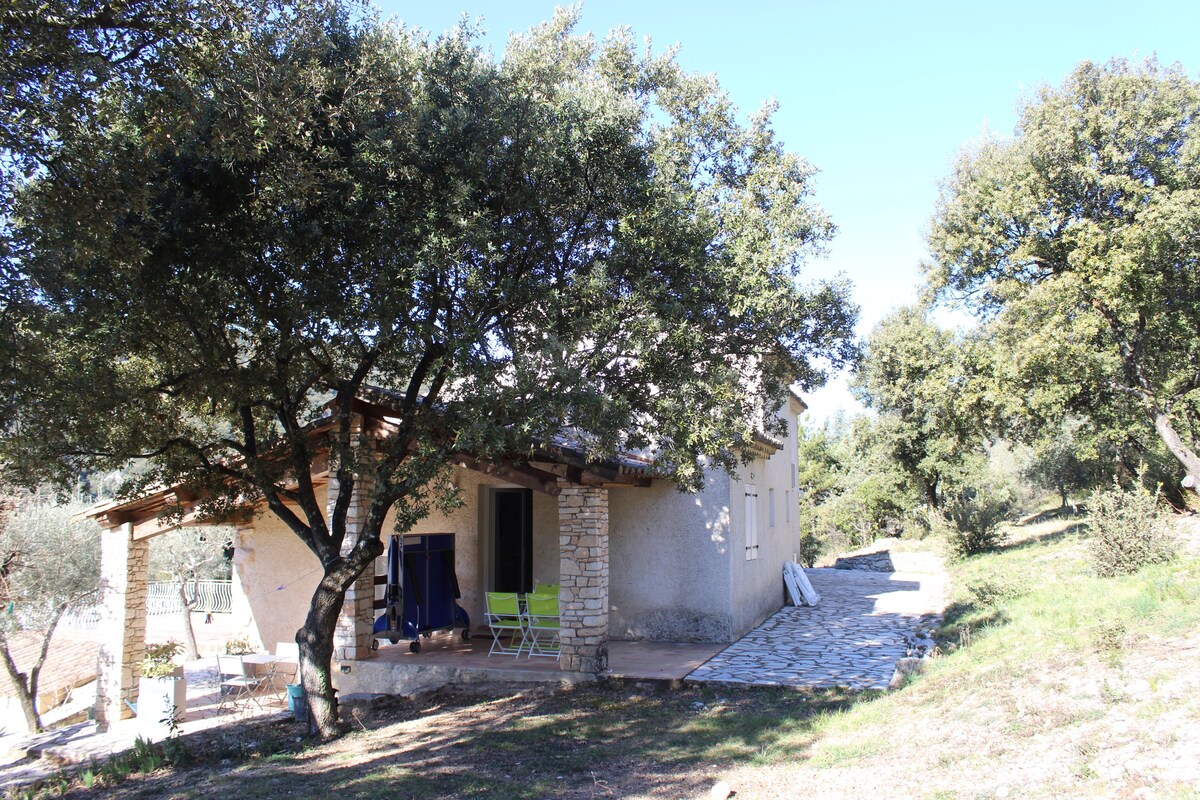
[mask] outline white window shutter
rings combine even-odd
[[[758,554],[758,525],[757,502],[758,498],[756,486],[751,484],[745,484],[745,510],[746,560],[756,559]]]

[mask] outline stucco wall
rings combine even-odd
[[[733,629],[736,636],[741,636],[780,608],[784,604],[783,563],[791,559],[798,549],[799,537],[795,482],[797,450],[797,419],[793,408],[785,407],[781,413],[789,422],[783,448],[766,459],[758,459],[740,468],[732,477],[730,492],[732,556],[730,562]],[[746,484],[756,487],[759,530],[757,559],[746,559]],[[774,490],[774,526],[771,525],[772,490]]]
[[[254,647],[261,646],[273,652],[278,642],[293,642],[298,629],[302,625],[314,591],[320,579],[322,572],[318,559],[278,517],[265,510],[254,518],[252,527],[240,530],[236,540],[233,560],[235,584],[240,590],[235,589],[233,625],[244,627]],[[317,497],[321,503],[325,503],[325,489],[319,488]]]
[[[730,642],[733,628],[730,606],[729,476],[722,472],[708,473],[704,488],[700,494],[682,493],[667,481],[655,481],[649,488],[615,488],[609,490],[610,606],[610,638],[621,640]]]
[[[264,510],[238,538],[234,556],[235,578],[234,625],[243,625],[254,645],[273,650],[278,641],[291,641],[303,621],[321,573],[317,559],[280,519]],[[490,586],[488,537],[490,533],[488,488],[515,488],[511,485],[471,470],[459,469],[453,474],[465,504],[445,514],[436,510],[414,527],[410,534],[451,533],[455,534],[456,573],[462,595],[460,602],[476,627],[484,624],[483,594]],[[533,496],[533,572],[536,581],[557,583],[559,566],[558,511],[557,498],[535,492]],[[395,518],[389,515],[382,530],[385,549]],[[376,574],[386,574],[386,557],[377,560]],[[325,505],[325,490],[319,489],[319,501]],[[383,587],[377,587],[377,597],[383,597]]]

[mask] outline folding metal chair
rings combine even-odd
[[[561,624],[560,620],[559,599],[557,594],[534,594],[525,595],[525,629],[530,659],[534,656],[544,656],[558,659],[560,655],[560,634]]]
[[[496,653],[515,655],[519,655],[525,647],[526,637],[518,594],[486,592],[486,614],[488,625],[493,637],[493,642],[488,655]]]
[[[241,655],[218,655],[217,660],[220,683],[220,697],[217,712],[221,713],[227,709],[234,711],[248,709],[251,701],[261,709],[257,693],[262,681],[246,664]]]

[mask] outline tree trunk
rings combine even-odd
[[[1187,476],[1191,476],[1195,479],[1200,480],[1200,456],[1183,442],[1175,430],[1169,415],[1156,407],[1152,412],[1155,427],[1161,439],[1173,455],[1181,464],[1184,468]]]
[[[3,629],[0,628],[0,658],[14,688],[23,712],[29,733],[41,732],[43,728],[36,706],[36,699],[40,674],[48,656],[50,642],[59,622],[66,610],[66,603],[56,608],[43,635],[38,657],[27,673],[20,672],[11,654],[9,640]]]
[[[0,658],[12,684],[25,719],[28,733],[40,732],[42,728],[41,720],[36,708],[36,701],[30,691],[27,674],[19,672],[15,662],[12,657],[7,636],[0,629]]]
[[[922,480],[923,491],[928,508],[933,511],[938,511],[941,506],[938,490],[939,482],[938,477],[931,480],[926,479]]]
[[[331,667],[334,635],[339,615],[342,609],[347,587],[357,577],[357,573],[346,576],[350,571],[344,561],[328,570],[314,592],[304,626],[298,631],[296,639],[300,655],[299,663],[300,679],[307,697],[310,712],[319,736],[323,739],[334,738],[342,732],[338,718],[338,708],[331,681]]]
[[[199,654],[191,616],[192,609],[195,605],[195,600],[189,603],[185,587],[186,583],[182,580],[176,580],[181,604],[181,619],[184,636],[184,657],[186,661],[194,661],[199,658]]]

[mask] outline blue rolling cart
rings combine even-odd
[[[398,536],[392,536],[387,553],[387,571],[384,598],[376,601],[376,608],[384,610],[374,623],[374,633],[395,645],[402,639],[410,639],[409,650],[414,653],[420,653],[420,637],[428,637],[435,631],[447,631],[460,628],[463,640],[470,639],[470,622],[468,614],[457,602],[461,596],[454,568],[455,558],[453,533],[404,536],[402,548]]]

